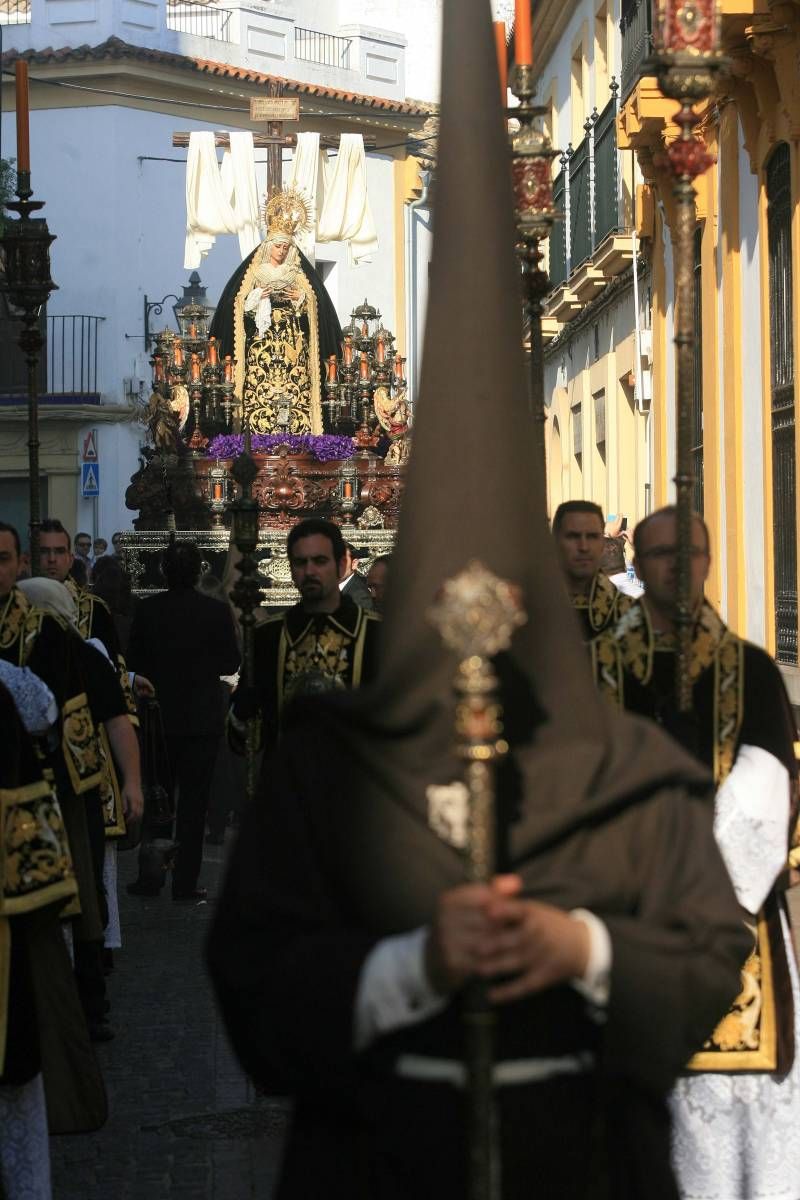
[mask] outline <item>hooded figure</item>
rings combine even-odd
[[[470,974],[487,979],[497,1024],[494,1077],[504,1200],[674,1198],[665,1093],[734,995],[747,942],[731,887],[712,836],[709,778],[653,727],[606,712],[593,689],[547,529],[542,464],[535,457],[523,367],[519,270],[515,264],[510,178],[488,0],[445,0],[442,107],[431,296],[414,442],[385,615],[379,678],[370,689],[295,706],[271,765],[269,790],[245,817],[209,943],[209,963],[236,1052],[262,1088],[294,1095],[296,1104],[278,1198],[461,1200],[468,1194],[461,991]],[[465,764],[453,751],[457,655],[446,648],[426,616],[439,590],[475,559],[518,590],[528,619],[496,661],[509,751],[497,775],[498,878],[489,885],[467,884],[462,832]],[[455,331],[470,351],[470,372],[456,379],[440,349]],[[453,469],[443,482],[441,447],[447,446]]]

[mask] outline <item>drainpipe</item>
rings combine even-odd
[[[420,170],[421,188],[420,197],[406,206],[405,222],[406,226],[406,288],[407,292],[406,309],[407,333],[407,394],[412,414],[416,390],[416,377],[420,351],[417,334],[417,229],[416,214],[419,209],[427,207],[429,203],[432,172],[428,170]]]

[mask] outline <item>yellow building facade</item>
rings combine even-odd
[[[781,661],[793,700],[800,701],[798,658],[798,441],[795,430],[798,393],[794,346],[800,344],[800,102],[800,6],[746,0],[721,0],[723,45],[730,64],[701,113],[700,134],[716,161],[697,182],[697,220],[694,251],[696,362],[694,405],[696,501],[709,525],[714,553],[707,593],[736,631],[767,647]],[[619,162],[629,164],[620,210],[626,222],[618,237],[629,237],[637,261],[635,306],[619,285],[619,300],[605,302],[606,321],[598,306],[615,281],[607,274],[594,296],[581,303],[580,288],[597,262],[587,261],[555,288],[549,300],[548,345],[550,500],[586,496],[634,521],[674,497],[675,439],[674,269],[671,234],[674,217],[673,182],[663,162],[663,150],[678,131],[671,121],[678,105],[660,95],[655,79],[641,71],[650,48],[651,15],[646,0],[625,0],[619,13],[619,47],[604,57],[618,65],[621,81],[616,121]],[[542,37],[556,28],[545,21],[546,5],[539,10]],[[574,73],[564,75],[564,90],[574,98]],[[553,93],[548,69],[541,76],[542,92]],[[603,392],[602,426],[598,437],[598,400]],[[578,300],[569,311],[570,291]]]

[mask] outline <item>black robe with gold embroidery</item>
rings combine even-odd
[[[375,676],[377,665],[377,639],[381,618],[357,605],[347,595],[342,595],[339,607],[334,613],[308,614],[300,602],[286,612],[267,619],[255,632],[255,677],[260,699],[261,748],[270,749],[277,739],[283,708],[297,697],[333,690],[347,690],[370,682]],[[228,735],[232,749],[244,753],[244,740],[233,723],[229,722]],[[236,716],[236,694],[231,707]]]
[[[569,597],[580,624],[583,641],[588,642],[616,621],[622,595],[604,572],[598,571],[593,578],[588,594]]]
[[[14,701],[4,687],[0,686],[0,727],[3,731],[3,752],[0,756],[0,806],[3,816],[0,882],[0,1085],[23,1085],[42,1070],[50,1132],[89,1132],[103,1123],[106,1115],[105,1091],[89,1040],[59,920],[64,905],[77,891],[62,814],[51,784],[43,775],[40,758],[16,711]]]
[[[676,638],[654,633],[645,604],[639,600],[629,603],[620,621],[591,644],[594,677],[601,691],[626,710],[657,722],[685,749],[693,754],[711,770],[718,787],[725,781],[742,746],[760,747],[780,761],[793,780],[798,770],[794,752],[795,726],[786,691],[776,663],[763,649],[732,634],[707,601],[700,607],[694,629],[691,660],[692,706],[688,713],[679,713],[676,701]],[[738,1026],[740,997],[736,1001],[732,1013],[690,1061],[692,1071],[772,1070],[782,1074],[789,1069],[795,1049],[792,994],[779,915],[784,897],[773,888],[758,918],[752,952],[743,965],[742,999],[750,986],[760,991],[756,1045],[751,1038],[739,1042],[731,1035],[732,1025]]]

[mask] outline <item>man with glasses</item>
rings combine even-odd
[[[657,722],[713,771],[716,787],[714,832],[752,936],[751,951],[741,971],[741,993],[691,1060],[672,1093],[673,1164],[683,1196],[725,1200],[733,1196],[763,1197],[795,1195],[800,1177],[800,1056],[791,1049],[800,1036],[798,982],[783,894],[793,796],[796,790],[795,729],[791,710],[777,665],[764,650],[737,637],[702,594],[711,562],[708,529],[700,516],[693,518],[690,549],[693,628],[691,652],[692,706],[688,714],[679,712],[676,705],[677,512],[668,506],[643,519],[634,532],[635,568],[646,590],[591,647],[597,687],[620,706]]]
[[[92,538],[88,533],[80,532],[75,535],[74,542],[74,553],[75,557],[81,559],[85,564],[88,572],[90,572],[93,563],[92,548]]]

